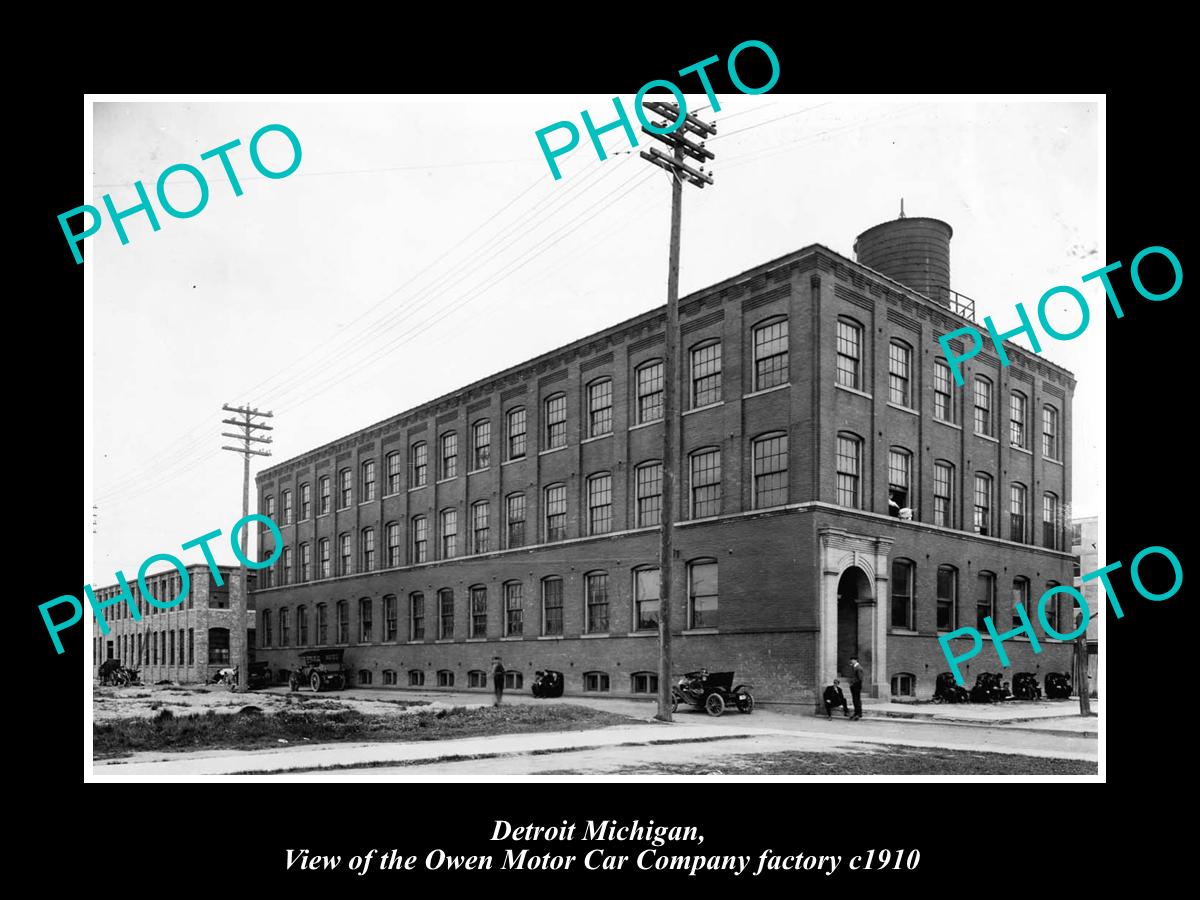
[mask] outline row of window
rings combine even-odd
[[[1016,603],[1021,603],[1031,621],[1036,618],[1036,601],[1031,608],[1031,581],[1022,575],[1011,580],[1011,603],[1006,614],[1001,617],[997,602],[998,576],[992,571],[980,571],[976,578],[974,627],[983,634],[987,633],[984,619],[989,616],[1000,634],[1021,623],[1015,612]],[[895,558],[891,567],[891,624],[893,628],[914,631],[929,624],[918,620],[917,564],[911,559]],[[936,600],[933,623],[936,631],[947,632],[959,628],[959,571],[953,565],[939,565],[936,572]],[[1057,595],[1047,603],[1047,619],[1057,633],[1068,633],[1074,628],[1066,623],[1072,608]],[[1058,582],[1047,581],[1046,590],[1058,586]]]
[[[656,694],[658,690],[658,675],[652,672],[636,672],[629,675],[631,692],[637,694]],[[606,693],[610,691],[610,678],[607,672],[594,671],[583,673],[584,693]],[[467,687],[474,689],[491,689],[492,685],[487,672],[478,669],[467,671]],[[523,673],[509,670],[504,673],[504,685],[507,690],[520,690],[523,686]],[[455,671],[443,669],[436,672],[436,685],[443,688],[456,686]],[[425,670],[409,669],[407,674],[408,686],[424,686],[426,682]],[[398,685],[398,671],[385,668],[381,673],[383,685]],[[358,684],[370,686],[373,682],[373,671],[366,669],[358,670]]]
[[[182,590],[182,577],[177,574],[147,579],[147,587],[151,595],[158,602],[170,602],[178,598]],[[171,611],[151,604],[144,597],[136,581],[130,585],[130,596],[136,605],[142,617]],[[111,622],[132,618],[132,614],[128,602],[114,604],[104,609],[103,613],[106,621]],[[124,591],[118,586],[107,587],[94,591],[97,601],[101,603],[124,596]],[[186,601],[173,609],[192,609],[194,605],[194,587],[189,589]],[[210,608],[220,608],[215,605],[223,600],[227,604],[229,595],[215,592],[211,596]]]
[[[563,636],[564,579],[553,575],[539,581],[539,622],[526,623],[525,584],[516,580],[501,585],[498,614],[502,637],[531,635]],[[310,631],[310,613],[307,604],[295,607],[294,633],[291,607],[262,610],[259,634],[263,648],[330,644],[329,603],[316,603]],[[424,592],[411,592],[407,602],[407,641],[450,640],[456,638],[456,602],[453,588],[437,590],[432,608],[427,608]],[[718,567],[715,559],[699,559],[688,564],[687,629],[717,628],[718,622]],[[376,633],[376,600],[362,597],[358,602],[357,643],[390,642],[400,640],[399,598],[388,594],[381,599],[382,629]],[[649,631],[658,629],[660,588],[658,568],[643,567],[633,570],[632,631]],[[585,574],[582,604],[584,634],[606,634],[611,632],[609,574],[603,571]],[[458,631],[469,639],[487,638],[491,612],[487,585],[474,585],[468,589],[466,627]],[[350,601],[340,600],[333,605],[333,643],[347,644],[351,642]]]
[[[185,641],[185,629],[175,629],[117,635],[110,639],[94,638],[95,664],[99,664],[102,659],[116,658],[134,666],[155,665],[194,665],[194,629],[188,628]],[[227,629],[209,629],[209,663],[229,663],[229,633]]]

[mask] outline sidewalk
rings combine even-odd
[[[1012,727],[1075,736],[1098,737],[1099,717],[1104,714],[1102,702],[1094,698],[1091,702],[1092,716],[1084,717],[1079,714],[1078,701],[1012,701],[996,704],[944,704],[928,703],[864,702],[864,719],[899,719],[916,723],[924,722],[949,725],[961,725],[979,727]]]

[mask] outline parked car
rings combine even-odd
[[[337,648],[305,651],[301,655],[301,664],[291,672],[289,682],[291,691],[297,691],[302,683],[309,685],[315,693],[326,689],[343,690],[349,683],[349,673],[344,666],[344,649]]]
[[[749,714],[754,708],[754,699],[749,689],[750,685],[741,684],[733,686],[734,671],[710,673],[705,669],[684,674],[673,689],[672,698],[672,713],[681,702],[705,709],[712,717],[720,716],[728,706],[735,706],[739,711]]]
[[[247,685],[249,689],[254,689],[271,686],[273,684],[272,675],[268,662],[254,662],[250,664],[249,669],[248,681]]]

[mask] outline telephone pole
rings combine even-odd
[[[233,438],[243,444],[239,447],[224,445],[222,449],[242,454],[244,463],[242,517],[249,515],[250,455],[270,456],[270,450],[252,449],[251,443],[272,443],[271,437],[258,437],[252,433],[259,430],[272,431],[271,426],[254,422],[255,417],[270,418],[274,414],[250,408],[248,404],[241,407],[234,407],[224,403],[222,410],[240,414],[242,418],[225,418],[222,422],[241,429],[241,433],[222,432],[222,436]],[[249,668],[247,630],[248,586],[248,570],[244,562],[240,565],[241,591],[231,591],[231,605],[235,627],[231,628],[230,651],[238,676],[234,689],[237,693],[247,691]],[[249,523],[241,531],[241,554],[243,559],[247,559]]]
[[[658,133],[643,126],[642,131],[671,148],[672,154],[668,155],[656,147],[640,152],[640,157],[667,171],[672,177],[672,195],[665,347],[663,366],[664,387],[663,412],[662,489],[659,557],[660,567],[659,630],[659,707],[656,719],[672,722],[671,703],[672,699],[671,608],[675,569],[672,543],[679,435],[676,367],[678,352],[678,289],[682,188],[684,180],[700,188],[713,183],[711,175],[704,172],[704,163],[715,155],[704,147],[704,140],[694,144],[687,136],[692,133],[703,139],[717,134],[715,124],[707,124],[690,114],[681,115],[678,104],[645,100],[643,106],[666,121],[652,123],[655,128],[663,129],[673,122],[679,127],[669,133]],[[702,164],[698,170],[685,162],[685,156]]]

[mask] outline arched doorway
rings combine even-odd
[[[863,570],[855,566],[850,566],[843,572],[838,582],[837,593],[837,646],[836,671],[840,677],[848,677],[852,674],[849,662],[851,657],[863,658],[860,646],[859,607],[862,602],[872,597],[869,578]]]

